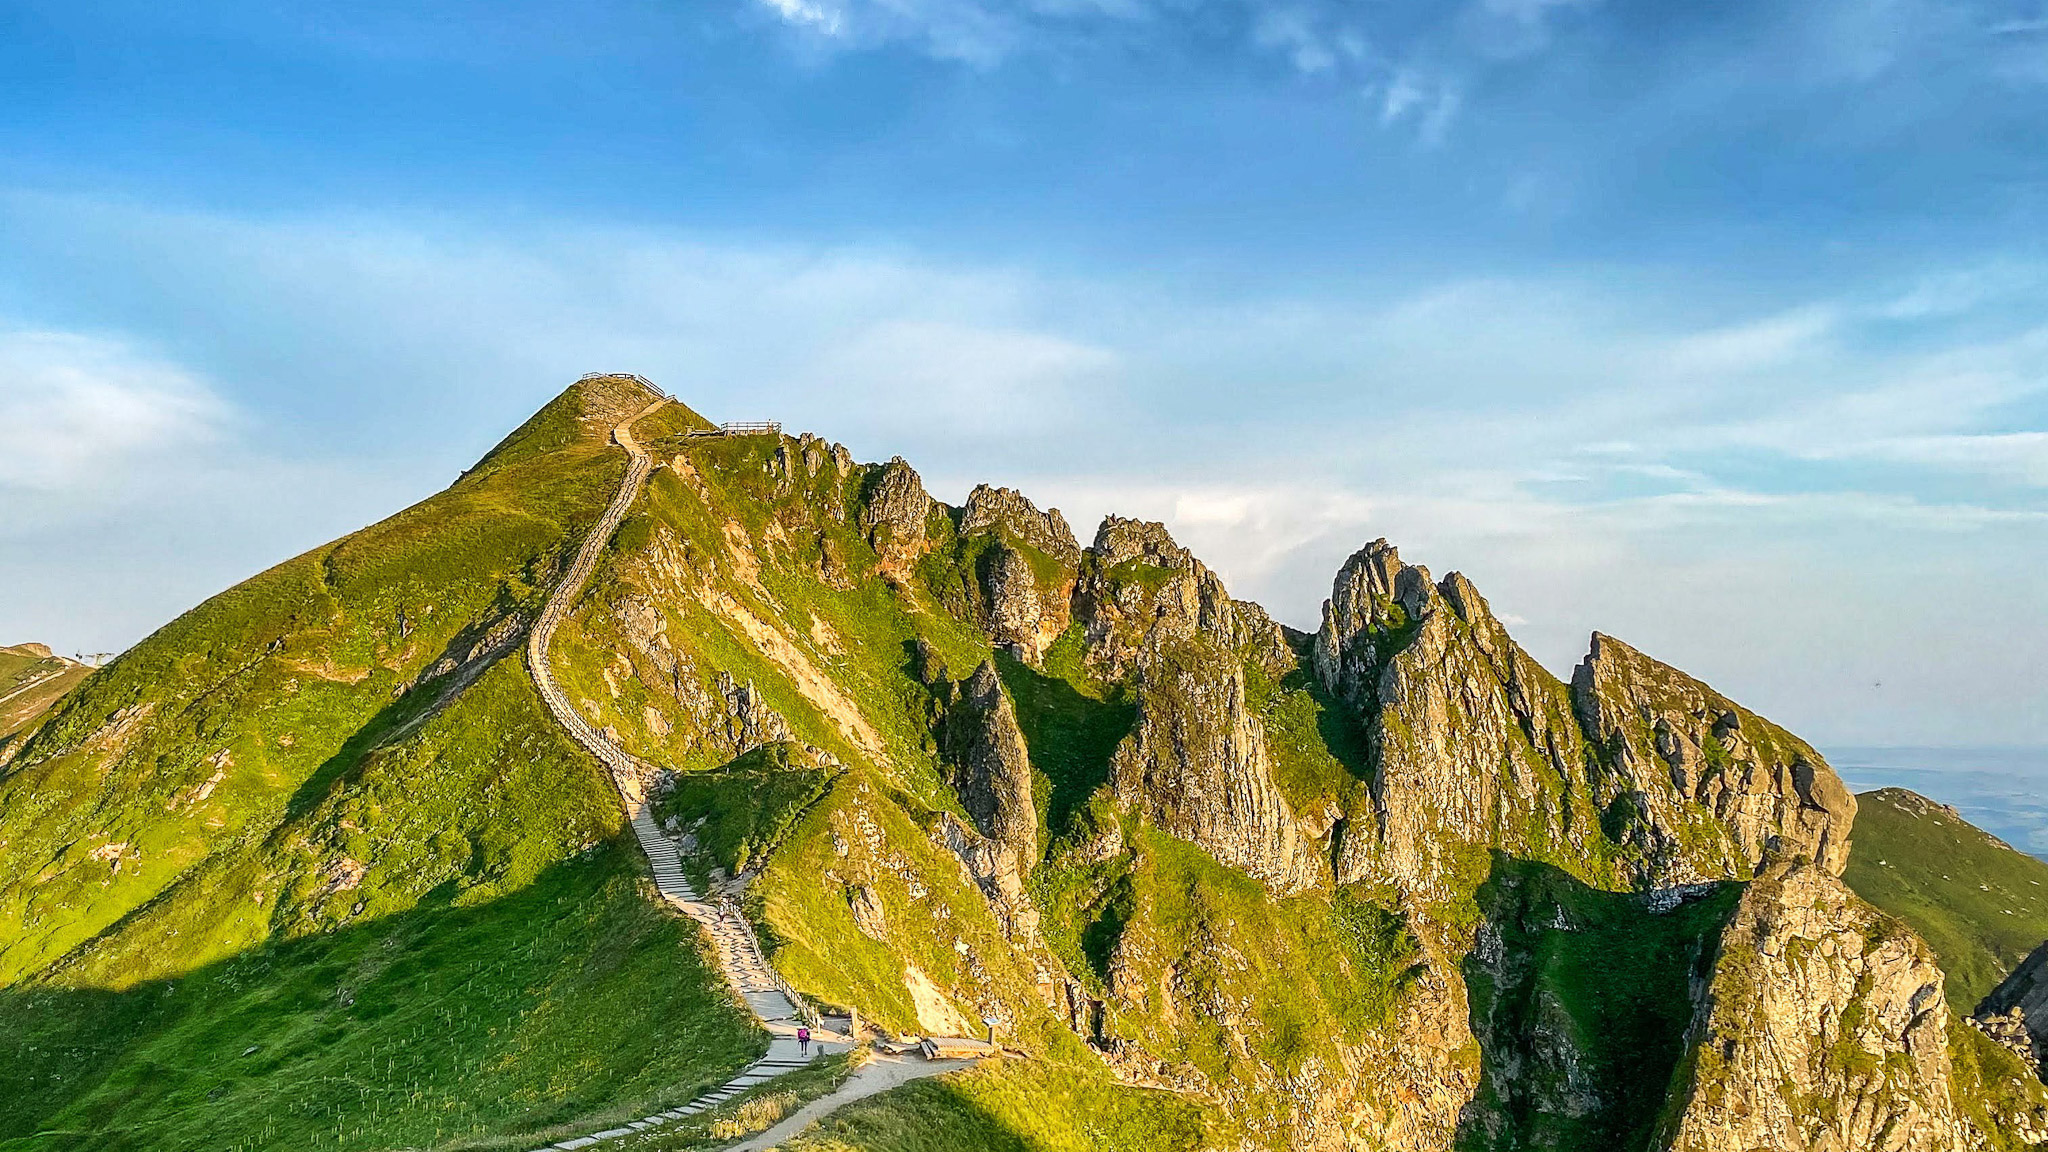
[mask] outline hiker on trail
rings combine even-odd
[[[811,1037],[810,1029],[806,1026],[800,1026],[797,1031],[797,1037],[801,1055],[807,1056]]]

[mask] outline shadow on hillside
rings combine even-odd
[[[847,1106],[821,1119],[811,1135],[822,1142],[897,1152],[1040,1152],[1052,1148],[1087,1147],[1132,1152],[1175,1152],[1212,1145],[1197,1108],[1174,1094],[1130,1089],[1101,1082],[1078,1088],[1058,1065],[1049,1065],[1019,1079],[988,1068],[944,1078],[916,1080]],[[960,1078],[993,1072],[999,1081],[976,1092]],[[1011,1104],[1008,1117],[983,1102],[981,1098]]]
[[[1597,890],[1555,866],[1494,853],[1489,876],[1476,898],[1499,949],[1475,948],[1463,962],[1472,1029],[1482,1048],[1481,1085],[1462,1117],[1455,1146],[1462,1150],[1597,1148],[1614,1152],[1646,1150],[1679,1063],[1692,1014],[1691,979],[1707,973],[1741,886],[1729,883],[1660,915],[1649,911],[1642,893]]]
[[[627,1103],[634,1114],[687,1100],[759,1054],[762,1039],[697,956],[695,928],[642,897],[631,839],[622,835],[589,853],[546,869],[531,885],[494,901],[462,908],[443,902],[306,938],[268,943],[180,976],[120,989],[17,986],[0,990],[0,1145],[51,1150],[376,1148],[449,1145],[451,1141],[540,1130]]]
[[[1317,733],[1330,754],[1356,779],[1369,782],[1373,779],[1371,742],[1359,711],[1336,700],[1315,675],[1309,656],[1304,651],[1300,663],[1282,678],[1280,686],[1284,691],[1302,691],[1307,693],[1316,706]]]
[[[1050,784],[1045,818],[1048,842],[1070,831],[1075,814],[1109,778],[1111,761],[1119,743],[1129,734],[1136,720],[1136,705],[1114,693],[1107,699],[1092,698],[1067,682],[999,652],[996,656],[997,669],[1012,700],[1034,769],[1044,774]]]

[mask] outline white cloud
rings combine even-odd
[[[1803,307],[1778,315],[1680,337],[1664,347],[1665,366],[1671,371],[1692,378],[1785,367],[1797,358],[1820,351],[1819,344],[1836,330],[1840,319],[1834,307],[1824,305]]]
[[[759,0],[786,21],[830,36],[840,35],[845,29],[844,12],[836,6],[829,6],[816,0]]]
[[[1550,46],[1553,36],[1552,22],[1567,12],[1595,7],[1599,0],[1478,0],[1463,13],[1466,33],[1482,53],[1501,58],[1514,58],[1532,55]]]
[[[1998,477],[2035,487],[2048,488],[2048,432],[2025,431],[1966,435],[1908,436],[1887,437],[1832,448],[1827,454],[1838,459],[1860,458],[1925,466],[1946,471]]]
[[[88,483],[94,474],[168,456],[219,440],[229,410],[205,384],[180,368],[140,354],[115,341],[74,334],[40,331],[0,332],[0,487],[60,490]]]
[[[1789,680],[1788,663],[1822,644],[1842,676],[1904,681],[1922,654],[1885,623],[1931,585],[1973,589],[2010,564],[2042,564],[2044,433],[2012,422],[2041,387],[2046,336],[1988,336],[1983,305],[1910,319],[1879,303],[1787,300],[1706,321],[1619,271],[1539,280],[1496,277],[1422,287],[1361,284],[1306,300],[1200,291],[1178,284],[939,261],[898,251],[765,246],[651,231],[572,229],[456,234],[361,220],[264,223],[16,203],[50,238],[51,283],[134,282],[131,266],[179,269],[182,372],[127,353],[111,357],[144,419],[209,469],[181,522],[240,543],[160,550],[144,566],[110,562],[97,600],[182,607],[192,596],[441,484],[553,392],[587,369],[640,370],[717,419],[771,417],[845,441],[865,460],[904,454],[955,503],[979,480],[1007,484],[1065,512],[1084,538],[1106,511],[1163,519],[1231,584],[1297,626],[1312,626],[1336,565],[1363,542],[1384,534],[1437,573],[1463,568],[1553,669],[1568,668],[1594,626],[1628,635],[1786,721],[1832,716],[1828,685]],[[44,489],[24,536],[21,500],[7,507],[16,554],[90,536],[112,547],[147,531],[95,532],[104,504],[65,521],[66,493]],[[200,452],[234,409],[248,412],[249,432]],[[2015,740],[2036,729],[1987,714],[1984,722]],[[2020,611],[2014,629],[2041,642],[2048,628]],[[68,628],[98,627],[99,609],[80,606]],[[258,458],[240,442],[301,446]],[[155,506],[139,481],[127,489],[132,507]],[[1900,540],[1940,539],[1940,549],[1900,551]],[[189,598],[161,605],[167,580]]]

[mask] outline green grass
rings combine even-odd
[[[702,1152],[731,1145],[734,1127],[759,1132],[781,1121],[770,1117],[785,1117],[808,1104],[839,1089],[864,1061],[867,1053],[865,1046],[855,1051],[815,1060],[809,1065],[783,1074],[757,1087],[751,1088],[712,1108],[669,1125],[619,1138],[606,1149],[620,1152]]]
[[[1370,777],[1371,754],[1368,739],[1358,718],[1330,697],[1305,661],[1276,681],[1255,662],[1246,661],[1247,704],[1262,717],[1273,762],[1275,783],[1298,814],[1309,812],[1331,801],[1348,814],[1362,799],[1360,785]]]
[[[1294,1103],[1279,1087],[1280,1077],[1325,1075],[1341,1065],[1340,1047],[1387,1043],[1387,1028],[1415,970],[1417,946],[1397,912],[1374,904],[1363,892],[1313,892],[1276,900],[1261,885],[1198,849],[1147,827],[1134,832],[1127,913],[1112,904],[1112,915],[1125,917],[1112,941],[1083,940],[1092,955],[1105,948],[1135,975],[1111,1002],[1105,1031],[1170,1064],[1199,1073],[1229,1100],[1234,1116],[1273,1147],[1294,1119]]]
[[[790,1152],[987,1152],[1181,1152],[1221,1145],[1214,1123],[1196,1103],[1166,1093],[1125,1087],[1084,1066],[1038,1061],[997,1060],[941,1078],[921,1080],[845,1106],[820,1121],[812,1130],[783,1146]]]
[[[27,729],[92,672],[91,668],[55,657],[45,657],[24,647],[0,647],[0,751],[8,746],[10,737]]]
[[[628,661],[638,673],[615,685],[598,675],[620,649],[610,607],[630,594],[659,602],[670,637],[707,685],[717,669],[750,684],[800,739],[829,750],[841,760],[884,771],[931,806],[951,804],[938,768],[931,697],[910,670],[912,644],[922,638],[963,674],[989,655],[989,640],[915,585],[894,585],[876,574],[877,557],[856,528],[854,512],[861,471],[842,477],[829,466],[815,476],[782,470],[773,437],[664,442],[690,466],[688,478],[668,468],[657,473],[636,521],[646,523],[645,537],[634,527],[603,563],[583,604],[564,628],[556,663],[573,698],[589,700],[637,753],[683,772],[715,767],[731,756],[686,723],[663,735],[646,727],[645,706],[672,709],[637,656]],[[875,734],[872,749],[859,741],[788,665],[792,658],[816,671]],[[778,655],[725,612],[703,606],[703,591],[773,628],[788,647]],[[689,567],[683,596],[653,563],[648,550],[667,538]],[[849,574],[836,588],[820,578],[825,551],[843,559]]]
[[[1910,926],[1935,952],[1947,977],[1946,991],[1953,1012],[1967,1016],[2023,957],[2048,937],[2048,863],[2011,848],[1937,804],[1900,788],[1861,793],[1845,882],[1861,897]]]
[[[290,860],[282,844],[261,848],[408,723],[436,711],[456,678],[432,675],[438,661],[463,661],[492,625],[514,613],[535,614],[549,577],[582,525],[597,514],[620,474],[619,452],[581,441],[556,451],[509,460],[377,525],[264,572],[189,611],[86,680],[37,731],[0,779],[0,828],[9,850],[0,856],[0,982],[37,972],[161,898],[172,884],[225,867],[228,857],[268,856],[251,866],[275,870]],[[261,938],[258,928],[212,943],[188,933],[133,978],[170,974]],[[121,844],[119,869],[91,852]]]
[[[85,1150],[454,1148],[499,1135],[535,1132],[601,1112],[622,1113],[671,1106],[729,1075],[765,1048],[764,1039],[697,957],[694,924],[659,909],[641,893],[630,839],[619,838],[542,873],[533,883],[490,902],[464,907],[443,901],[346,929],[263,945],[173,979],[143,982],[124,990],[18,985],[0,996],[0,1148]]]
[[[952,856],[932,841],[926,830],[936,815],[874,773],[859,770],[838,778],[825,798],[809,808],[749,891],[750,905],[779,969],[800,990],[827,1004],[860,1006],[863,1016],[898,1034],[958,1033],[991,1011],[1014,1024],[1018,1041],[1039,1046],[1054,1026],[1039,1003],[1031,960],[1011,947],[985,901]],[[942,992],[953,1014],[952,1020],[923,1020],[905,982],[912,966]],[[850,909],[856,889],[872,891],[884,914],[880,938],[861,930]]]
[[[758,1051],[762,1037],[697,960],[695,928],[656,910],[635,883],[612,784],[543,711],[518,653],[518,618],[530,619],[583,531],[615,490],[625,458],[582,413],[588,387],[552,403],[446,493],[257,576],[191,610],[85,681],[32,735],[0,780],[0,1035],[14,1057],[0,1071],[5,1136],[24,1147],[173,1149],[443,1146],[676,1099]]]
[[[1681,1057],[1692,1012],[1689,981],[1708,964],[1742,887],[1734,884],[1661,915],[1647,913],[1641,895],[1593,889],[1556,867],[1494,855],[1492,875],[1479,894],[1479,905],[1501,941],[1500,960],[1490,962],[1477,951],[1463,963],[1474,1028],[1482,1049],[1482,1079],[1473,1120],[1486,1116],[1492,1123],[1467,1123],[1458,1146],[1469,1149],[1579,1149],[1600,1152],[1645,1149]],[[1598,1105],[1583,1110],[1562,1104],[1591,1087]],[[1574,1055],[1565,1065],[1555,1058],[1561,1047]]]
[[[1076,624],[1049,647],[1038,669],[999,653],[995,660],[1005,689],[1010,695],[1038,781],[1035,788],[1042,823],[1051,841],[1072,832],[1077,814],[1108,780],[1112,755],[1135,721],[1136,707],[1126,686],[1104,683],[1083,667],[1080,628]]]
[[[780,742],[751,750],[720,770],[684,776],[657,806],[662,820],[674,819],[695,830],[700,849],[716,865],[733,875],[765,856],[785,837],[802,813],[823,797],[835,773],[806,762],[800,751]]]
[[[2015,1119],[2031,1114],[2036,1117],[2048,1116],[2048,1087],[2043,1086],[2035,1069],[1979,1031],[1959,1023],[1952,1023],[1947,1035],[1952,1069],[1951,1081],[1960,1114],[1986,1136],[1993,1152],[2023,1152],[2040,1147],[2022,1140],[2013,1129]]]

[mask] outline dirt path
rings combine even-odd
[[[812,1102],[770,1128],[730,1148],[726,1152],[763,1152],[800,1133],[816,1121],[848,1103],[889,1090],[913,1080],[945,1073],[973,1064],[972,1060],[927,1061],[920,1058],[878,1055],[855,1071],[838,1090]]]

